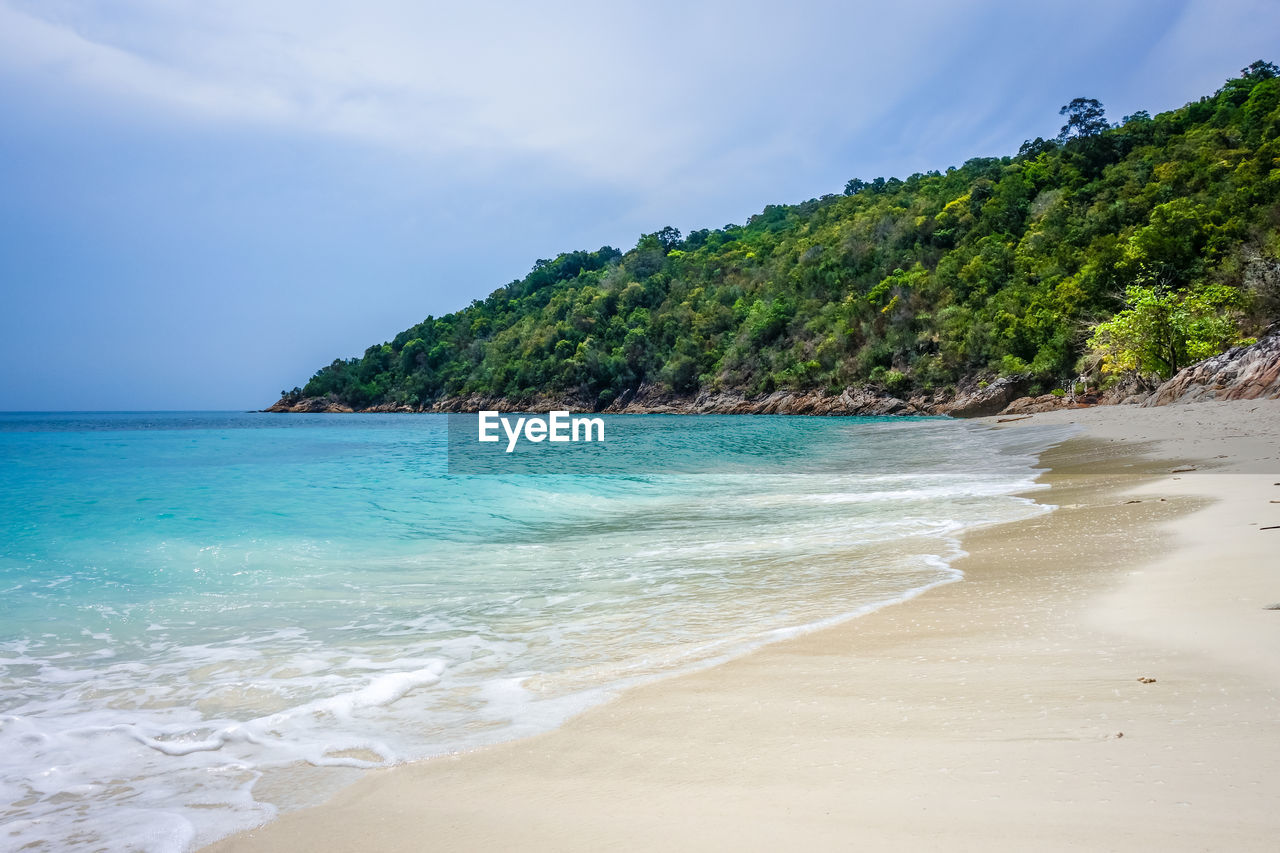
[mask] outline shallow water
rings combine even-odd
[[[316,801],[364,769],[542,731],[628,684],[722,659],[771,640],[896,601],[959,575],[951,566],[962,530],[1046,511],[1018,493],[1033,489],[1035,452],[1062,435],[1021,429],[1011,436],[944,419],[629,416],[606,418],[607,438],[590,475],[503,473],[476,475],[447,456],[445,416],[168,413],[0,416],[0,848],[183,850],[268,819],[279,809]]]

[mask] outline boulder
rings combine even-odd
[[[1274,328],[1254,345],[1234,348],[1183,369],[1159,387],[1142,405],[1149,407],[1212,400],[1280,399],[1280,328]]]
[[[1014,400],[998,414],[1005,415],[1031,414],[1069,407],[1071,404],[1065,396],[1057,396],[1050,393],[1036,397],[1025,396]]]
[[[1106,391],[1102,396],[1101,402],[1108,405],[1134,405],[1141,404],[1150,398],[1159,383],[1139,375],[1131,374],[1124,377],[1115,385]]]
[[[1010,377],[999,379],[983,387],[959,394],[953,402],[939,407],[940,413],[962,418],[971,418],[988,416],[1000,413],[1012,402],[1025,394],[1029,381],[1029,377]]]

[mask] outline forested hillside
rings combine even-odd
[[[626,253],[607,247],[537,261],[531,273],[455,313],[427,319],[351,360],[335,360],[285,399],[327,396],[354,408],[393,404],[419,408],[444,399],[477,393],[514,402],[554,394],[598,408],[641,386],[689,396],[703,390],[759,395],[779,389],[833,390],[866,385],[895,394],[944,392],[960,381],[1020,374],[1047,391],[1084,373],[1103,383],[1128,372],[1164,376],[1257,333],[1280,314],[1280,85],[1275,66],[1258,61],[1212,95],[1156,117],[1140,112],[1112,125],[1096,100],[1078,99],[1062,109],[1066,123],[1057,139],[1028,141],[1015,156],[972,159],[960,167],[898,179],[850,180],[843,193],[791,205],[771,205],[744,224],[683,234],[669,227],[643,237]]]

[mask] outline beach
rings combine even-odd
[[[966,534],[963,579],[857,619],[773,644],[720,665],[630,689],[546,734],[368,774],[321,806],[286,813],[274,822],[213,844],[208,851],[306,850],[869,849],[1271,850],[1280,824],[1280,609],[1280,528],[1280,476],[1280,400],[1142,408],[1123,406],[1062,410],[990,426],[1001,429],[1073,423],[1084,431],[1041,456],[1049,489],[1031,493],[1054,512]]]

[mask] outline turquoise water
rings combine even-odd
[[[595,475],[463,474],[468,465],[448,464],[445,416],[168,413],[0,416],[0,847],[47,850],[112,849],[184,850],[322,797],[366,768],[454,751],[546,729],[629,684],[723,659],[776,638],[875,608],[956,578],[957,535],[969,527],[1025,517],[1045,509],[1015,494],[1033,488],[1035,452],[1056,436],[999,433],[948,420],[610,416]]]

